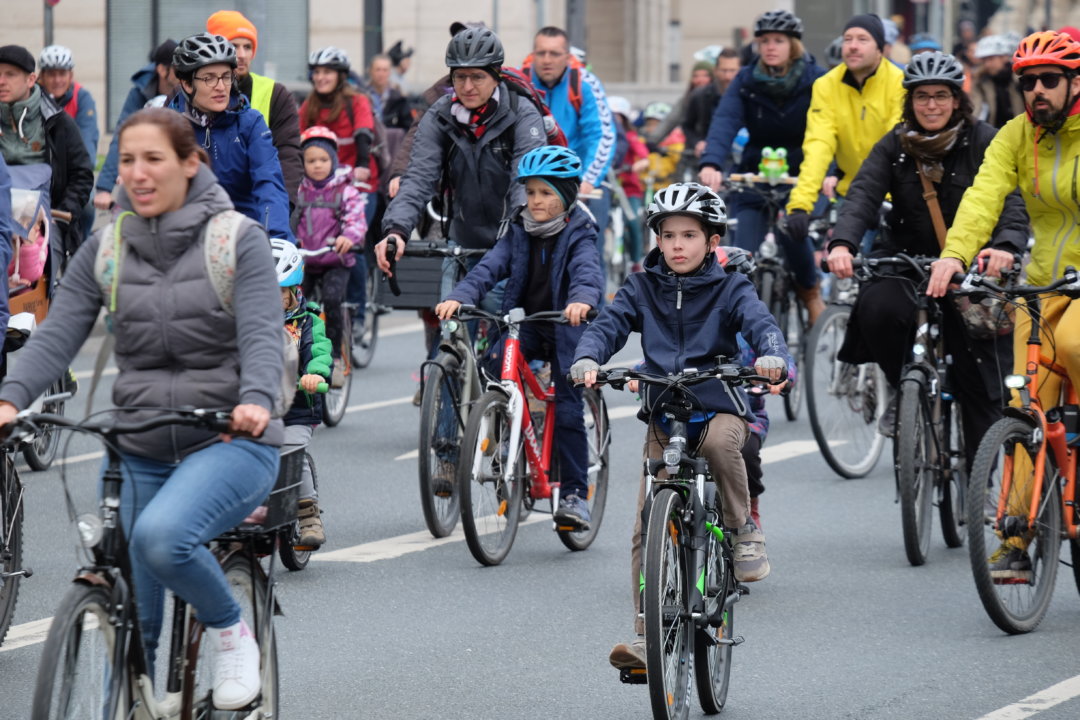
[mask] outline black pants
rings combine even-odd
[[[333,346],[333,357],[339,358],[345,322],[350,321],[342,305],[350,277],[350,267],[334,267],[317,273],[310,269],[306,271],[302,287],[305,297],[313,297],[314,286],[319,285],[321,302],[326,315],[326,333]]]
[[[760,452],[762,444],[761,437],[750,431],[748,438],[741,451],[745,464],[748,482],[749,496],[755,498],[761,495],[765,490]]]

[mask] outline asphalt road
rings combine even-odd
[[[544,521],[523,526],[504,565],[483,569],[471,558],[460,534],[436,543],[425,532],[416,480],[417,410],[410,404],[422,342],[416,318],[401,312],[383,319],[395,334],[382,337],[373,364],[355,378],[350,413],[338,428],[317,430],[313,444],[329,541],[323,556],[301,573],[278,573],[283,616],[278,622],[283,718],[649,718],[646,688],[622,685],[606,659],[612,644],[631,638],[629,547],[644,426],[631,416],[632,396],[605,390],[614,419],[608,506],[599,538],[585,553],[567,552]],[[807,421],[787,422],[778,404],[766,450],[766,491],[761,504],[773,573],[735,607],[736,632],[747,640],[735,650],[728,706],[721,716],[733,719],[981,718],[1080,674],[1080,603],[1070,570],[1063,566],[1053,604],[1038,631],[1008,638],[989,621],[976,597],[965,550],[947,550],[937,530],[927,566],[912,568],[904,557],[891,469],[884,460],[868,478],[853,481],[836,478],[817,454]],[[0,651],[0,720],[28,718],[44,620],[51,616],[76,567],[75,536],[66,514],[59,467],[42,474],[25,471],[27,513],[24,558],[35,574],[23,583],[13,629]],[[94,479],[100,464],[93,441],[77,437],[68,448],[67,484],[81,509],[93,508]],[[1043,720],[1080,718],[1077,682],[1046,694],[1066,701],[994,714],[994,720],[1034,717]],[[97,344],[89,344],[75,366],[84,373],[91,367]],[[635,338],[620,357],[626,360],[641,356]],[[106,402],[107,378],[95,407]]]

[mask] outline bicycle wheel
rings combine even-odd
[[[896,469],[905,552],[911,565],[918,566],[925,563],[930,543],[932,508],[936,469],[933,427],[928,421],[922,405],[922,398],[926,392],[923,373],[913,369],[901,380],[898,410]]]
[[[462,525],[469,549],[475,559],[486,566],[501,564],[512,546],[519,524],[524,486],[526,481],[526,461],[523,441],[519,438],[516,450],[517,460],[513,468],[506,467],[510,446],[512,424],[507,397],[501,392],[496,390],[485,393],[470,412],[462,445],[464,461],[458,463],[457,487],[460,493]]]
[[[848,479],[864,477],[876,466],[886,439],[877,432],[877,420],[887,404],[886,381],[880,368],[873,364],[855,365],[841,361],[836,357],[844,339],[851,308],[846,305],[832,305],[820,316],[807,337],[802,382],[804,386],[812,431],[825,460],[836,473]]]
[[[299,545],[300,529],[299,520],[294,520],[291,524],[287,525],[279,531],[278,546],[279,557],[286,568],[291,571],[301,571],[308,565],[313,548]],[[315,464],[311,454],[305,451],[305,461],[308,465],[316,492],[318,491],[318,482]]]
[[[60,441],[60,430],[52,425],[45,425],[34,438],[22,448],[23,455],[29,467],[36,471],[45,471],[50,467],[56,456]],[[65,404],[64,399],[43,403],[40,412],[63,415]],[[50,384],[45,396],[59,395],[64,392],[64,383],[59,379]]]
[[[351,385],[353,378],[353,369],[351,355],[351,329],[347,323],[343,333],[340,359],[335,359],[335,363],[341,363],[344,380],[341,388],[334,388],[333,383],[323,397],[323,421],[329,427],[335,427],[341,422],[345,415],[351,390]]]
[[[803,365],[804,325],[802,315],[802,310],[797,300],[789,292],[787,307],[781,311],[785,320],[782,329],[789,352],[796,363],[796,380]],[[783,399],[786,419],[790,421],[797,421],[803,402],[803,391],[801,382],[795,382],[787,394],[783,395]]]
[[[715,714],[722,710],[726,702],[731,669],[732,645],[719,642],[733,640],[733,606],[723,613],[720,624],[714,628],[711,624],[698,629],[695,635],[695,658],[694,667],[697,692],[700,705],[706,714]],[[735,584],[731,566],[724,555],[721,543],[713,534],[709,533],[707,560],[706,593],[706,611],[710,617],[734,590]]]
[[[558,531],[559,538],[566,547],[573,551],[585,550],[595,539],[602,521],[606,502],[609,469],[608,456],[610,440],[610,432],[606,404],[602,394],[596,387],[584,390],[584,417],[588,443],[588,502],[590,513],[590,526],[588,530],[580,531]]]
[[[211,693],[213,680],[209,645],[200,627],[196,628],[196,639],[189,646],[189,664],[186,668],[184,691],[190,694],[188,706],[193,708],[192,717],[196,720],[243,720],[249,718],[278,718],[279,698],[279,680],[276,638],[272,622],[273,614],[267,612],[267,583],[264,575],[253,568],[251,559],[245,552],[229,556],[221,566],[232,593],[241,608],[241,616],[255,635],[260,651],[261,694],[250,706],[240,710],[220,710],[213,706]]]
[[[418,462],[420,497],[425,523],[434,537],[439,538],[449,535],[456,525],[460,510],[460,498],[456,486],[457,465],[461,448],[462,428],[458,413],[466,410],[465,401],[461,397],[462,384],[460,376],[461,366],[455,355],[443,352],[428,366],[424,379],[419,428],[419,455]]]
[[[957,548],[963,546],[965,535],[962,527],[965,520],[964,504],[968,479],[965,443],[962,427],[960,407],[955,401],[946,401],[943,406],[948,436],[947,446],[949,450],[948,466],[939,483],[938,504],[943,537],[948,548]]]
[[[681,541],[687,531],[683,521],[684,500],[672,489],[664,488],[653,497],[648,520],[644,561],[644,613],[648,688],[654,718],[679,719],[686,718],[689,712],[692,677],[690,670],[692,646],[695,630],[693,622],[688,616],[690,582],[686,572],[687,557]]]
[[[1061,541],[1061,512],[1058,490],[1061,478],[1051,452],[1047,452],[1045,468],[1041,479],[1043,491],[1034,526],[1024,533],[1019,521],[1025,521],[1030,503],[1034,456],[1033,429],[1027,422],[1014,418],[1004,418],[993,425],[983,437],[976,456],[968,486],[966,503],[969,552],[976,588],[984,608],[991,619],[1001,630],[1011,634],[1031,632],[1041,621],[1051,601],[1058,565]],[[1025,550],[1030,561],[1029,577],[993,577],[990,564],[1002,550],[1011,547]],[[1004,526],[1009,538],[997,527],[996,515],[1006,473],[1011,477],[1009,493],[1004,499],[1006,514]]]
[[[14,613],[20,584],[21,576],[11,574],[21,570],[22,550],[22,534],[24,514],[22,485],[11,456],[5,452],[3,460],[3,469],[0,478],[0,546],[0,643],[1,645],[10,626]]]
[[[379,274],[373,263],[369,263],[365,293],[365,301],[363,311],[363,323],[362,330],[358,335],[354,334],[352,339],[353,345],[353,358],[354,366],[361,369],[367,367],[373,358],[378,340],[378,329],[380,313],[377,303],[377,297]]]
[[[109,589],[80,583],[71,585],[55,614],[46,639],[39,665],[34,694],[32,716],[34,720],[89,718],[101,717],[109,702],[110,680],[116,671],[127,673],[127,668],[114,668],[112,663],[117,642],[117,630],[110,620],[113,614]],[[126,676],[118,688],[120,697],[116,698],[117,712],[107,717],[126,718],[131,704]]]

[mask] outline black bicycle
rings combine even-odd
[[[211,693],[212,681],[202,627],[188,603],[174,596],[165,694],[156,692],[141,637],[127,544],[120,517],[121,463],[117,442],[119,436],[177,424],[220,432],[228,429],[228,413],[197,409],[168,411],[138,422],[122,422],[110,417],[103,420],[78,422],[56,415],[23,412],[18,416],[11,435],[15,438],[49,424],[102,437],[108,460],[102,482],[99,512],[76,516],[70,495],[66,499],[87,557],[55,613],[43,650],[34,693],[32,719],[37,720],[105,717],[111,720],[130,717],[234,720],[278,717],[278,663],[273,617],[281,612],[274,593],[274,552],[283,528],[296,517],[300,470],[305,454],[300,450],[283,455],[277,482],[264,507],[257,511],[258,523],[242,525],[214,540],[212,549],[260,649],[261,694],[250,706],[233,712],[215,709]],[[266,570],[259,560],[270,557]]]
[[[32,575],[32,569],[22,566],[22,534],[24,515],[24,489],[17,471],[10,451],[4,451],[0,471],[0,643],[1,645],[10,626],[14,613],[21,579]]]
[[[754,369],[719,360],[717,367],[662,376],[621,368],[598,372],[597,382],[620,388],[632,379],[654,386],[661,403],[653,409],[653,416],[664,416],[670,423],[669,440],[660,457],[645,460],[646,498],[642,512],[643,584],[642,595],[646,648],[646,670],[623,668],[619,678],[626,683],[648,683],[654,719],[686,719],[691,703],[690,689],[695,680],[699,703],[706,714],[718,713],[727,701],[733,647],[744,642],[742,637],[733,635],[733,607],[749,589],[735,581],[732,540],[722,527],[723,509],[706,461],[687,440],[689,421],[695,407],[692,386],[710,381],[723,382],[732,387],[772,382]]]

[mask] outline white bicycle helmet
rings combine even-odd
[[[39,60],[39,67],[42,71],[50,69],[72,70],[74,67],[74,62],[72,52],[69,48],[58,45],[51,45],[44,48],[41,53]]]
[[[349,72],[351,67],[349,58],[346,52],[334,46],[329,46],[312,52],[309,56],[308,62],[309,70],[312,70],[316,67],[326,67],[338,71]]]
[[[1020,42],[1006,35],[990,35],[979,39],[976,45],[975,55],[977,59],[984,59],[988,57],[999,56],[1005,56],[1011,58]]]
[[[659,235],[661,222],[671,216],[680,215],[695,217],[716,230],[722,237],[725,233],[727,222],[726,205],[720,196],[707,187],[698,183],[690,182],[672,184],[656,193],[646,212],[646,223],[653,232]]]
[[[609,96],[608,99],[609,108],[613,114],[620,114],[627,118],[628,120],[632,118],[633,111],[631,103],[627,98],[620,96]]]
[[[277,278],[280,287],[293,287],[301,284],[303,280],[304,264],[302,255],[296,245],[286,239],[272,239],[271,244]]]

